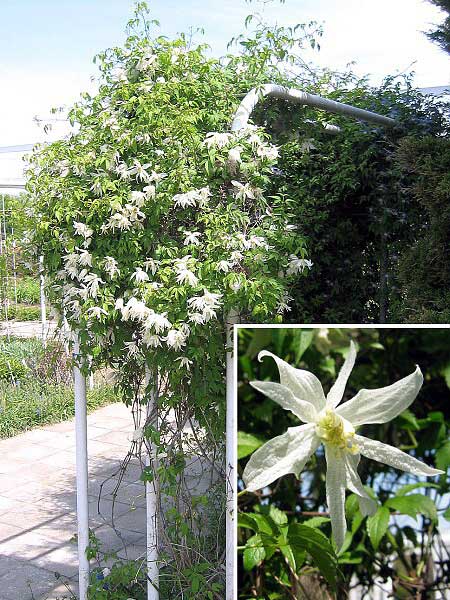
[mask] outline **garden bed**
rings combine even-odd
[[[74,398],[70,365],[61,345],[52,341],[45,349],[38,339],[12,339],[0,341],[0,438],[10,437],[37,426],[68,420],[74,416]],[[87,392],[87,403],[88,411],[92,411],[102,406],[118,401],[119,397],[110,384],[103,381],[96,383],[95,388]]]

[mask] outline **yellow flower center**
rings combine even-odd
[[[322,439],[324,443],[331,445],[342,450],[346,450],[352,454],[356,454],[360,451],[354,440],[355,431],[352,425],[337,414],[332,409],[327,408],[319,417],[316,423],[316,434]]]

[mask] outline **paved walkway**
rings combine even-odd
[[[0,442],[0,600],[52,600],[77,596],[77,547],[70,540],[76,532],[75,459],[75,433],[73,420],[37,429]],[[144,486],[139,480],[140,468],[136,461],[129,465],[117,495],[114,514],[115,526],[121,536],[111,527],[112,492],[118,478],[108,481],[98,514],[97,501],[101,482],[116,471],[130,446],[129,437],[133,427],[130,411],[122,402],[99,409],[88,416],[88,441],[90,480],[90,525],[106,550],[116,550],[121,557],[136,558],[145,554],[145,507]]]
[[[31,337],[42,338],[42,325],[40,321],[17,321],[13,320],[11,321],[0,321],[0,336],[6,336],[8,335],[16,337],[29,338]],[[56,332],[56,321],[47,321],[45,333],[48,338],[51,338]]]

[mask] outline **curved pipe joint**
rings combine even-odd
[[[296,89],[273,84],[267,84],[254,88],[245,96],[237,110],[231,126],[231,131],[238,131],[246,127],[251,114],[259,101],[268,96],[290,101],[296,103],[333,113],[345,115],[356,119],[375,123],[387,127],[393,128],[396,124],[394,119],[380,115],[376,113],[331,100]],[[336,127],[331,125],[327,129]]]

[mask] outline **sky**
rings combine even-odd
[[[283,5],[277,0],[265,5],[237,0],[156,0],[150,3],[152,16],[161,22],[160,33],[170,37],[192,28],[203,27],[206,33],[198,39],[209,44],[214,55],[219,56],[226,52],[227,41],[242,31],[245,17],[250,13],[263,12],[266,20],[281,25],[291,25],[315,20],[323,24],[324,30],[320,52],[310,52],[305,56],[319,65],[334,68],[344,68],[349,62],[356,61],[354,69],[359,75],[370,74],[372,83],[380,82],[386,76],[413,69],[416,73],[415,82],[419,88],[450,84],[450,57],[428,40],[423,32],[443,20],[442,12],[425,0],[288,0]],[[90,78],[97,73],[92,60],[95,54],[106,48],[120,44],[125,40],[124,28],[132,12],[133,0],[0,0],[0,16],[2,27],[0,41],[0,146],[34,143],[49,138],[34,118],[48,119],[50,107],[71,105],[82,92],[96,89]],[[0,177],[18,168],[17,156],[0,154]],[[59,137],[67,131],[67,123],[55,122],[49,139]]]

